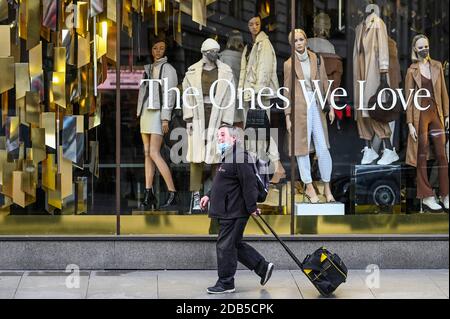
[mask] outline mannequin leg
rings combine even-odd
[[[386,138],[384,139],[383,140],[384,144],[384,148],[386,149],[393,150],[393,146],[391,142],[390,138]]]
[[[203,172],[204,164],[202,163],[191,163],[190,166],[190,171],[191,169],[190,176],[190,191],[195,193],[200,191],[202,187]]]
[[[176,192],[171,172],[167,164],[162,157],[160,152],[163,142],[163,137],[156,134],[151,135],[150,148],[150,154],[151,158],[160,172],[167,186],[169,192]]]
[[[305,191],[305,195],[311,203],[318,203],[319,199],[315,190],[311,174],[311,165],[310,158],[309,154],[305,156],[298,156],[297,161],[301,179],[303,183],[304,183],[306,187]],[[312,126],[313,119],[312,110],[311,112],[312,106],[307,113],[307,132],[308,150],[310,147],[312,134],[313,124]]]
[[[433,143],[436,157],[439,167],[439,194],[441,198],[445,197],[449,195],[449,186],[448,167],[448,163],[446,154],[445,149],[445,132],[439,119],[436,116],[430,125],[430,131],[431,139]]]
[[[145,181],[146,189],[152,189],[153,185],[153,180],[155,173],[155,165],[151,157],[151,135],[149,134],[142,134],[143,146],[144,146],[145,168]]]
[[[429,145],[429,124],[427,120],[426,122],[425,114],[421,114],[420,122],[419,127],[418,146],[417,169],[417,198],[422,199],[433,197],[434,195],[428,176],[428,169],[427,164]]]
[[[279,184],[282,179],[286,178],[286,173],[284,168],[280,160],[280,156],[277,144],[272,136],[270,136],[268,154],[269,159],[274,165],[274,175],[272,178],[271,183],[274,184]],[[270,114],[271,109],[267,109],[267,114],[270,121],[271,116],[271,112]],[[267,101],[263,101],[264,105],[266,106],[270,105],[270,100],[265,100]],[[265,145],[265,148],[267,148],[267,145]],[[269,133],[270,135],[270,130]]]
[[[330,185],[332,170],[332,160],[330,152],[327,145],[320,115],[317,107],[312,107],[310,110],[313,116],[312,123],[312,134],[316,151],[321,178],[325,185],[325,194],[327,202],[334,202],[335,200],[332,194],[331,190]]]

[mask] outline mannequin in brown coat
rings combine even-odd
[[[417,197],[423,200],[423,206],[432,212],[441,212],[443,208],[448,211],[449,197],[448,160],[445,149],[445,129],[449,129],[449,101],[442,64],[430,58],[429,53],[429,41],[425,35],[417,35],[413,41],[412,64],[408,70],[406,80],[406,92],[415,91],[422,89],[428,90],[429,97],[420,99],[419,105],[414,105],[412,99],[407,108],[407,120],[410,134],[408,142],[406,164],[417,167]],[[427,169],[427,162],[430,152],[430,140],[433,144],[435,155],[439,168],[439,193],[442,206],[437,202],[431,185],[429,181]]]
[[[314,148],[318,158],[320,174],[324,185],[324,193],[327,202],[334,202],[335,200],[331,191],[330,184],[332,169],[332,159],[329,151],[330,145],[328,137],[328,129],[326,115],[320,108],[316,101],[316,96],[311,92],[315,90],[312,84],[313,81],[319,80],[320,93],[324,97],[329,84],[322,57],[319,69],[318,64],[317,55],[312,52],[307,50],[307,38],[305,32],[300,29],[295,29],[295,45],[296,54],[284,63],[284,86],[289,89],[284,93],[291,92],[295,87],[295,99],[285,111],[287,128],[290,135],[294,134],[295,138],[295,149],[291,150],[290,154],[296,156],[299,168],[300,176],[303,182],[306,186],[305,194],[311,203],[318,203],[319,199],[312,183],[310,162],[309,155],[312,150],[312,141],[314,144]],[[334,123],[335,115],[334,110],[332,107],[329,113],[330,124]],[[304,93],[304,91],[300,83],[302,80],[307,82]],[[294,72],[296,76],[296,80],[292,84],[292,75]],[[292,59],[295,59],[295,70],[292,69]],[[293,108],[295,108],[294,114],[291,118]],[[296,125],[292,131],[292,123]],[[308,102],[310,99],[312,103]]]

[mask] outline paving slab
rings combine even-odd
[[[129,271],[125,272],[109,271],[95,271],[91,273],[87,295],[87,299],[158,299],[157,288],[157,272]]]
[[[13,299],[23,274],[22,272],[0,272],[0,299]]]
[[[89,278],[89,273],[85,272],[80,272],[79,280],[67,273],[61,272],[25,272],[23,275],[16,293],[14,297],[16,299],[85,299]]]

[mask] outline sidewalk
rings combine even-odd
[[[135,298],[158,299],[196,299],[219,298],[254,299],[303,299],[320,298],[316,290],[300,271],[275,271],[273,277],[266,287],[261,287],[257,276],[248,271],[239,271],[236,277],[236,294],[221,296],[210,296],[205,293],[205,289],[215,283],[216,277],[216,271],[144,271],[128,272],[106,271],[80,271],[80,287],[75,289],[68,289],[66,285],[67,273],[61,272],[20,272],[0,271],[0,299],[26,299],[30,298],[75,299],[83,298],[96,299],[112,299]],[[379,288],[368,288],[366,284],[368,274],[361,270],[349,271],[348,282],[340,287],[335,294],[335,298],[348,299],[404,299],[449,298],[449,270],[381,270],[379,278]]]

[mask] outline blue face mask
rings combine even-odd
[[[221,153],[223,155],[231,146],[230,144],[226,143],[218,143],[217,145],[218,149]]]

